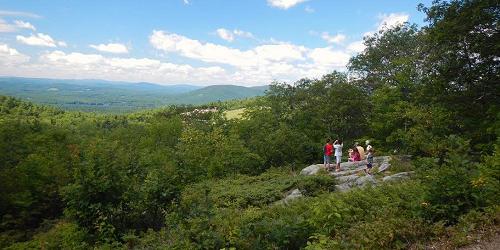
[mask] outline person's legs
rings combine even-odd
[[[366,173],[370,175],[371,175],[372,164],[368,163],[367,166]]]
[[[336,170],[339,171],[340,171],[340,168],[341,156],[336,156]]]
[[[331,168],[331,156],[327,155],[329,156],[325,156],[327,157],[327,160],[328,168],[326,169],[330,170]]]

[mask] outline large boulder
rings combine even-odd
[[[311,165],[301,170],[300,174],[303,175],[315,175],[322,169],[324,169],[324,166],[321,164],[313,164],[315,165]]]
[[[364,187],[362,186],[371,185],[375,185],[378,183],[373,175],[365,175],[360,177],[355,181],[355,186]]]

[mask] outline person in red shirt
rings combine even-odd
[[[332,143],[330,139],[327,139],[326,143],[324,147],[324,165],[325,169],[330,170],[331,166],[331,156],[333,153],[333,148]]]

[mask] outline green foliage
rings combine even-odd
[[[73,249],[77,250],[80,249],[84,250],[89,248],[89,246],[86,242],[87,235],[86,232],[73,223],[62,221],[54,223],[48,231],[36,234],[34,238],[29,241],[21,243],[17,243],[13,244],[6,248],[11,250],[22,249]]]
[[[181,203],[184,211],[189,211],[190,207],[209,202],[212,206],[220,208],[235,208],[262,207],[273,203],[283,198],[286,192],[293,189],[298,188],[306,195],[311,196],[317,195],[323,192],[333,191],[335,184],[333,178],[326,176],[304,176],[291,173],[287,170],[282,170],[274,169],[257,176],[234,176],[225,179],[204,181],[185,188],[181,197]]]

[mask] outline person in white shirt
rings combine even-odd
[[[335,141],[333,146],[335,150],[336,164],[336,170],[337,172],[340,171],[340,165],[342,154],[342,149],[343,145],[342,140],[339,140],[339,139]]]
[[[366,151],[367,151],[373,148],[370,144],[370,140],[366,140],[365,143],[366,147]]]

